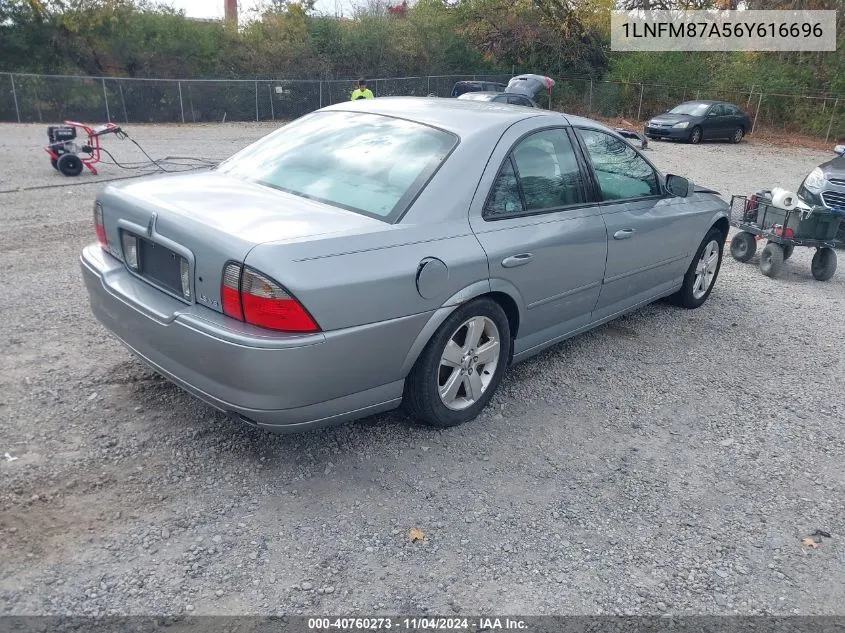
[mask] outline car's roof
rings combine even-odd
[[[471,135],[497,130],[502,131],[516,122],[535,117],[545,117],[550,120],[555,119],[564,123],[573,123],[577,120],[588,127],[605,127],[592,121],[555,112],[480,100],[430,97],[382,97],[374,99],[347,101],[323,108],[322,111],[344,111],[367,112],[410,120],[446,130],[461,136]]]
[[[725,103],[725,102],[713,100],[691,100],[682,103],[681,105],[692,104],[709,105]]]

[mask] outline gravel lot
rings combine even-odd
[[[833,280],[821,284],[810,277],[810,249],[798,249],[778,281],[728,257],[707,306],[691,313],[658,303],[514,367],[481,419],[443,433],[416,425],[398,412],[307,435],[273,436],[233,423],[151,373],[124,350],[91,317],[77,261],[81,247],[94,240],[90,204],[103,179],[122,174],[113,167],[71,182],[52,170],[44,152],[45,126],[5,125],[0,145],[4,159],[0,190],[55,184],[59,187],[0,195],[0,303],[4,325],[0,340],[0,614],[492,614],[720,613],[845,614],[845,363],[845,260]],[[777,150],[750,142],[698,146],[653,142],[649,156],[664,170],[680,173],[729,195],[776,184],[795,189],[804,175],[830,153],[797,149]],[[223,157],[273,128],[255,123],[210,126],[126,126],[153,157],[173,154]],[[141,159],[130,143],[106,139],[120,161]],[[800,543],[819,528],[832,534],[814,549]],[[422,529],[425,541],[408,542],[410,528]]]

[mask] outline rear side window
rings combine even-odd
[[[660,195],[660,186],[655,171],[644,158],[639,155],[630,145],[621,139],[601,131],[581,128],[580,133],[585,145],[604,200],[625,200]]]
[[[551,129],[534,133],[517,144],[504,164],[492,188],[484,213],[485,218],[501,217],[525,212],[548,211],[585,202],[586,198],[581,171],[568,135],[562,129]]]
[[[511,157],[508,157],[504,163],[500,172],[492,188],[484,213],[485,217],[504,217],[524,213],[524,207],[516,174]]]
[[[336,111],[314,113],[291,123],[251,145],[220,165],[219,172],[373,217],[390,221],[404,211],[458,142],[454,134],[414,122],[375,114]]]

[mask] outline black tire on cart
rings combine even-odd
[[[811,263],[811,271],[814,278],[819,281],[828,281],[834,274],[837,267],[837,257],[835,251],[831,248],[823,247],[816,250]]]
[[[784,256],[784,261],[788,260],[794,252],[794,244],[784,244],[782,245]]]
[[[83,169],[83,164],[81,159],[75,154],[62,154],[57,161],[57,167],[60,172],[66,176],[71,177],[79,176]]]
[[[50,159],[52,167],[57,170],[58,170],[57,161],[57,159]]]
[[[777,277],[782,270],[784,263],[784,252],[782,247],[778,244],[770,242],[766,246],[761,253],[760,260],[760,269],[763,275],[773,278]]]
[[[753,257],[756,251],[756,240],[754,235],[748,232],[743,231],[735,235],[731,240],[730,251],[733,258],[738,261],[744,263],[750,261]]]

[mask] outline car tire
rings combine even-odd
[[[772,278],[777,277],[783,269],[784,263],[784,252],[782,247],[778,244],[770,242],[766,246],[761,253],[760,260],[760,269],[763,275]]]
[[[695,309],[704,304],[710,295],[716,282],[721,266],[723,255],[725,236],[718,228],[712,227],[702,241],[684,277],[683,283],[680,289],[670,297],[670,301],[676,305],[689,309]]]
[[[732,143],[737,144],[741,142],[745,135],[744,129],[740,126],[735,129],[730,139]]]
[[[819,281],[828,281],[834,274],[837,267],[837,257],[835,252],[832,248],[822,247],[817,250],[812,259],[811,266],[811,272],[814,278]]]
[[[701,142],[703,135],[702,130],[700,126],[694,126],[690,133],[689,139],[689,143],[694,144],[698,144]]]
[[[511,336],[509,323],[505,312],[497,302],[485,297],[470,302],[456,309],[438,329],[426,346],[406,379],[403,397],[403,407],[411,417],[435,427],[446,428],[467,422],[477,417],[491,399],[501,380],[511,356]],[[499,345],[487,364],[479,362],[479,355],[472,353],[487,347],[492,352],[493,341]],[[475,346],[467,339],[475,333]],[[495,362],[491,371],[489,366]]]
[[[83,166],[82,160],[76,154],[62,154],[57,161],[57,167],[60,172],[66,176],[73,177],[77,176],[82,172]]]
[[[787,261],[792,255],[794,251],[794,244],[784,244],[782,245],[784,261]]]
[[[738,233],[731,239],[730,250],[731,255],[737,262],[746,263],[752,259],[756,252],[756,239],[754,235],[748,232],[743,231]]]

